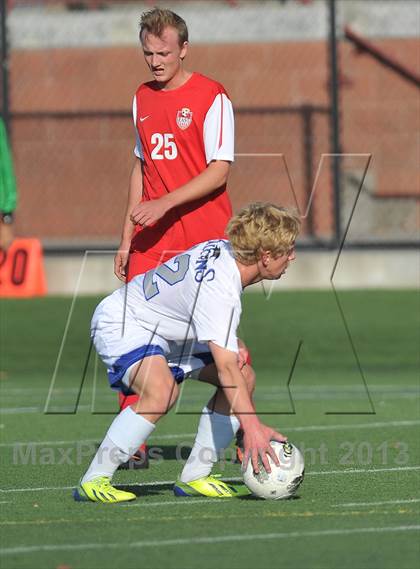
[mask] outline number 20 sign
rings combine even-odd
[[[7,251],[0,250],[0,297],[23,297],[42,296],[46,294],[46,284],[43,263],[43,253],[41,244],[39,240],[34,238],[27,238],[23,239],[15,239]]]

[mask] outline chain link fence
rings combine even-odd
[[[269,200],[288,205],[297,205],[304,216],[304,240],[308,245],[335,246],[348,228],[347,244],[412,244],[418,237],[419,212],[416,167],[418,152],[419,109],[418,88],[419,64],[417,3],[409,0],[395,2],[336,0],[339,108],[333,109],[331,101],[330,2],[322,0],[210,1],[153,2],[179,12],[189,24],[192,42],[185,66],[223,82],[233,101],[236,115],[236,156],[228,186],[235,209],[252,200]],[[118,243],[133,157],[134,133],[131,112],[131,100],[138,85],[149,78],[138,44],[138,23],[141,12],[152,7],[149,2],[117,2],[14,0],[8,2],[7,22],[8,54],[7,59],[8,103],[3,95],[3,115],[8,118],[20,198],[17,216],[17,233],[41,237],[46,248],[111,247]],[[342,156],[338,160],[338,183],[333,184],[333,111],[337,110],[338,139]]]
[[[370,162],[348,236],[348,240],[365,243],[387,241],[398,243],[418,240],[420,219],[418,169],[420,114],[419,94],[420,80],[420,50],[418,39],[420,28],[420,5],[413,1],[388,2],[381,0],[340,4],[342,26],[340,30],[340,75],[339,88],[342,112],[342,128],[344,147],[370,156]],[[342,203],[342,217],[348,215],[359,189],[365,166],[366,157],[352,157],[343,161]]]

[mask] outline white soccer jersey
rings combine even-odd
[[[159,346],[164,354],[170,351],[167,345],[174,342],[181,345],[186,341],[194,340],[202,343],[211,341],[222,347],[234,352],[238,352],[237,330],[240,318],[242,285],[239,272],[229,242],[225,240],[211,240],[200,244],[173,258],[157,268],[138,276],[103,300],[97,308],[92,321],[92,333],[96,347],[104,362],[109,366],[117,360],[122,361],[127,353],[152,355],[146,346]]]

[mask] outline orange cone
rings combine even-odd
[[[7,252],[0,251],[0,297],[18,298],[40,296],[46,295],[46,282],[44,269],[42,245],[38,238],[25,238],[23,239],[15,239]]]

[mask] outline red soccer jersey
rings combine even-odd
[[[198,73],[193,73],[187,82],[177,89],[166,91],[157,89],[154,82],[142,84],[137,91],[133,103],[133,114],[136,130],[136,140],[135,155],[143,161],[143,200],[157,199],[181,186],[201,173],[212,160],[224,160],[232,162],[234,158],[234,125],[232,105],[222,85]],[[227,223],[233,213],[225,185],[206,197],[172,209],[152,227],[141,228],[137,225],[131,245],[131,252],[138,252],[147,257],[151,265],[167,260],[178,251],[183,251],[198,243],[209,239],[223,237]]]

